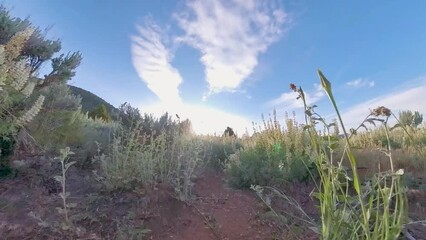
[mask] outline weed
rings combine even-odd
[[[63,207],[62,208],[58,207],[57,209],[60,214],[64,215],[65,221],[62,225],[62,230],[67,230],[71,227],[71,223],[69,217],[69,208],[75,207],[76,205],[77,204],[67,203],[67,201],[66,201],[70,193],[66,191],[66,173],[71,166],[76,163],[75,161],[67,162],[68,158],[68,156],[74,154],[74,153],[70,151],[70,148],[66,147],[66,148],[60,150],[61,155],[55,158],[57,160],[61,163],[62,175],[55,176],[54,179],[61,183],[62,191],[59,195],[61,198],[63,203]]]
[[[201,158],[202,147],[200,142],[195,138],[189,135],[180,133],[174,130],[166,131],[156,134],[156,136],[148,135],[140,129],[142,122],[136,121],[126,126],[117,128],[114,133],[111,142],[106,150],[106,154],[98,154],[93,160],[100,162],[101,173],[97,175],[97,179],[101,180],[109,190],[127,190],[139,187],[147,188],[161,182],[167,183],[173,186],[177,195],[180,200],[185,200],[191,197],[192,180],[195,175],[195,170]]]
[[[334,159],[333,154],[336,146],[330,137],[323,138],[319,135],[316,127],[318,122],[323,123],[327,131],[331,127],[320,115],[315,112],[315,106],[308,106],[302,88],[291,84],[291,88],[304,103],[306,124],[305,128],[309,135],[311,142],[312,155],[315,161],[320,179],[316,184],[319,192],[314,194],[320,200],[321,226],[321,235],[323,239],[394,239],[398,237],[407,218],[407,201],[406,192],[403,187],[401,177],[404,173],[403,169],[395,170],[391,150],[391,142],[389,136],[389,128],[387,124],[389,118],[392,114],[390,110],[384,107],[379,107],[373,111],[357,129],[351,130],[353,134],[367,122],[382,122],[387,140],[387,150],[383,153],[388,157],[390,169],[378,173],[368,182],[363,185],[360,181],[357,166],[357,161],[353,152],[350,136],[346,130],[333,95],[331,85],[322,72],[318,71],[321,85],[328,96],[336,112],[345,139],[344,151],[349,161],[352,174],[351,176],[342,165],[343,155],[339,162]]]
[[[274,111],[274,115],[267,121],[263,120],[264,128],[258,128],[252,137],[243,141],[242,148],[230,157],[227,171],[230,176],[230,183],[234,186],[240,188],[249,188],[252,184],[257,185],[264,185],[279,184],[288,181],[305,181],[309,179],[309,173],[308,168],[311,168],[312,162],[309,156],[305,150],[308,143],[307,135],[294,119],[290,119],[286,116],[286,128],[281,128]]]

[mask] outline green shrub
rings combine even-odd
[[[74,53],[52,57],[61,50],[61,44],[59,40],[50,40],[45,38],[46,36],[45,32],[33,26],[29,20],[12,17],[4,6],[0,4],[0,109],[0,138],[2,142],[2,146],[8,148],[2,149],[4,154],[0,159],[0,172],[3,167],[8,168],[7,163],[6,154],[11,154],[15,147],[29,146],[31,150],[39,144],[29,135],[35,125],[31,124],[35,117],[49,113],[44,108],[50,104],[51,96],[55,96],[62,104],[75,103],[72,101],[68,102],[67,96],[63,96],[60,92],[54,92],[48,96],[45,90],[54,84],[64,84],[75,75],[75,68],[80,64],[81,58],[81,53]],[[42,78],[38,78],[38,72],[43,64],[51,61],[51,71]]]
[[[99,107],[93,110],[88,113],[88,116],[94,119],[97,118],[99,118],[105,121],[106,122],[110,122],[111,120],[111,118],[104,104],[101,104]]]
[[[101,119],[92,119],[86,114],[81,113],[81,101],[80,97],[72,95],[67,84],[59,83],[44,88],[38,91],[46,96],[46,103],[41,113],[29,125],[30,132],[39,146],[44,150],[46,154],[57,154],[59,150],[66,147],[70,147],[75,154],[72,156],[72,160],[77,162],[76,166],[81,167],[90,167],[92,159],[97,152],[97,146],[95,142],[106,144],[115,125],[115,122],[106,122]]]
[[[109,190],[126,189],[131,189],[139,185],[146,187],[148,185],[152,184],[156,181],[155,168],[155,164],[164,161],[165,155],[165,138],[163,137],[156,140],[149,145],[138,142],[143,137],[135,130],[138,126],[136,125],[128,130],[120,126],[114,133],[111,142],[105,148],[105,154],[102,154],[95,157],[95,161],[99,161],[104,184]]]
[[[228,172],[233,186],[241,188],[249,188],[252,184],[259,185],[268,185],[280,183],[287,181],[308,181],[311,175],[309,170],[312,170],[314,165],[306,151],[308,142],[307,137],[303,130],[294,119],[289,119],[286,115],[286,129],[282,128],[277,120],[274,111],[274,116],[267,121],[264,120],[264,129],[256,130],[253,136],[242,141],[242,148],[232,158],[228,166]]]
[[[192,191],[193,187],[193,181],[196,176],[196,169],[199,164],[201,160],[202,144],[198,140],[198,139],[191,135],[177,135],[172,145],[168,150],[170,156],[169,160],[171,163],[169,170],[168,168],[169,176],[167,179],[173,187],[178,197],[182,202],[193,197]]]
[[[248,188],[252,185],[268,185],[268,186],[282,183],[286,181],[308,181],[310,176],[307,167],[311,168],[311,163],[308,156],[300,156],[296,158],[289,153],[282,145],[278,143],[265,146],[264,144],[258,143],[254,146],[249,146],[245,147],[232,156],[227,171],[230,177],[230,182],[234,187],[241,188]]]
[[[232,157],[237,158],[230,162],[228,169],[229,179],[231,185],[238,188],[248,188],[252,185],[267,185],[281,183],[285,180],[285,176],[282,170],[282,165],[284,153],[280,150],[276,151],[270,151],[263,147],[259,146],[258,147],[241,150]]]
[[[115,130],[110,143],[106,146],[103,154],[99,153],[95,158],[95,162],[99,162],[101,171],[97,174],[99,178],[109,190],[127,190],[139,187],[147,188],[160,182],[167,183],[173,186],[177,194],[179,199],[184,200],[191,197],[192,181],[195,176],[195,170],[201,158],[201,150],[202,146],[200,142],[190,134],[180,134],[178,130],[174,131],[168,131],[164,130],[155,135],[148,135],[141,130],[143,121],[136,121],[134,122],[125,122],[126,125],[121,125]],[[170,126],[175,126],[175,122]]]
[[[382,106],[373,110],[360,125],[357,129],[350,131],[355,133],[368,122],[382,123],[387,140],[387,147],[383,150],[388,158],[390,168],[377,173],[365,184],[361,183],[357,167],[358,163],[353,151],[349,135],[344,125],[332,92],[331,84],[319,70],[318,73],[322,87],[328,96],[337,114],[344,136],[345,143],[344,152],[348,158],[352,173],[350,176],[342,165],[342,158],[334,159],[333,152],[336,148],[330,138],[327,140],[320,136],[317,130],[317,122],[323,122],[327,131],[330,127],[320,115],[315,112],[314,108],[307,105],[304,93],[301,87],[297,88],[293,83],[291,88],[303,102],[306,115],[306,129],[310,136],[312,153],[318,171],[320,182],[316,184],[319,191],[314,194],[320,202],[321,224],[319,231],[322,239],[394,239],[398,238],[407,219],[408,199],[401,180],[405,170],[395,168],[391,152],[391,146],[388,123],[389,117],[393,115],[389,109]]]
[[[203,157],[203,161],[207,166],[211,167],[216,170],[224,170],[229,162],[229,156],[237,152],[242,146],[241,140],[233,137],[221,136],[198,136],[198,140],[202,143],[203,148],[202,153]]]
[[[30,80],[30,69],[22,55],[24,45],[33,33],[33,30],[29,29],[15,33],[4,45],[0,44],[0,134],[0,177],[8,175],[11,171],[7,157],[12,154],[16,143],[16,136],[19,130],[33,120],[40,110],[45,99],[44,95],[38,95],[36,99],[25,109],[25,105],[29,102],[28,99],[32,94],[36,84],[33,80]],[[0,8],[0,12],[4,9]]]

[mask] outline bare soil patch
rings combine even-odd
[[[121,192],[107,192],[95,179],[92,170],[70,169],[67,181],[67,189],[71,194],[68,201],[78,205],[69,212],[74,225],[73,230],[62,230],[63,217],[55,210],[62,205],[54,181],[50,181],[56,170],[47,171],[42,167],[46,164],[43,159],[36,159],[31,167],[13,179],[0,179],[0,239],[161,239],[194,240],[283,239],[318,239],[318,235],[289,218],[284,222],[272,215],[268,208],[253,191],[232,189],[226,182],[226,174],[214,171],[206,171],[195,180],[194,191],[194,198],[183,202],[177,199],[173,188],[164,184],[159,184],[148,190],[143,189]],[[309,195],[313,187],[307,184],[293,183],[280,190],[293,197],[312,218],[319,222],[315,203]],[[426,219],[426,192],[417,190],[409,190],[410,220],[417,221]],[[409,233],[417,239],[426,239],[426,230],[423,224],[413,224],[408,227]],[[285,212],[293,211],[286,203],[278,198],[272,198],[273,207],[285,217]],[[296,211],[290,213],[297,215]]]

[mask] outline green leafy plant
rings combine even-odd
[[[60,150],[60,156],[54,158],[57,160],[61,163],[61,167],[62,173],[61,175],[54,176],[54,179],[60,183],[61,184],[62,192],[58,194],[61,197],[63,205],[62,208],[60,207],[57,208],[58,212],[64,216],[65,220],[64,224],[62,226],[63,230],[66,230],[70,228],[71,224],[69,217],[69,208],[75,207],[77,205],[72,203],[67,203],[67,199],[71,193],[66,191],[66,174],[69,169],[72,165],[76,163],[75,161],[67,162],[69,158],[70,155],[75,154],[69,150],[71,149],[67,147],[65,148]]]
[[[134,123],[129,129],[119,126],[114,132],[110,143],[103,149],[105,153],[99,154],[94,158],[94,162],[99,162],[102,176],[102,180],[106,187],[111,190],[124,189],[131,189],[137,185],[148,186],[154,183],[156,179],[155,170],[155,164],[164,161],[165,155],[165,138],[160,138],[148,145],[143,144],[144,138],[138,130],[139,123]]]
[[[197,136],[198,141],[202,144],[202,150],[203,160],[205,164],[212,168],[216,170],[222,170],[226,168],[229,163],[229,157],[233,154],[237,152],[242,146],[241,140],[234,137],[224,136]]]
[[[0,176],[4,176],[11,172],[6,157],[13,152],[14,146],[16,142],[16,134],[36,116],[42,108],[45,98],[43,95],[39,95],[30,108],[26,110],[22,107],[31,95],[37,83],[30,79],[30,68],[22,56],[22,52],[25,44],[33,33],[33,29],[27,29],[20,32],[15,33],[6,44],[0,46],[0,135]]]
[[[289,181],[308,181],[310,176],[308,168],[312,168],[312,162],[305,149],[308,143],[306,135],[294,119],[290,119],[286,115],[286,128],[282,128],[276,117],[276,112],[268,121],[263,121],[264,127],[256,130],[253,136],[243,141],[241,149],[231,156],[227,167],[227,171],[230,177],[230,182],[234,187],[243,188],[250,188],[251,184],[258,185],[270,185],[283,183]]]
[[[143,126],[146,122],[142,119],[129,121],[126,119],[114,132],[111,141],[104,150],[104,153],[99,153],[94,159],[95,162],[99,162],[101,171],[96,173],[100,181],[102,181],[109,190],[128,190],[137,187],[143,187],[147,188],[160,182],[169,184],[174,187],[177,197],[181,200],[185,200],[191,198],[192,181],[195,176],[195,170],[201,158],[201,143],[195,138],[188,134],[181,133],[178,128],[179,124],[170,122],[168,128],[165,128],[159,133],[151,129],[145,132]],[[153,121],[153,125],[157,124],[161,119]]]
[[[393,163],[389,134],[388,120],[391,115],[391,111],[383,106],[375,109],[365,119],[357,129],[352,129],[350,134],[356,134],[359,128],[364,127],[366,123],[378,122],[383,124],[388,142],[385,153],[389,160],[390,169],[375,174],[371,180],[363,184],[360,181],[357,166],[357,161],[354,155],[349,132],[347,132],[332,92],[331,84],[319,70],[318,72],[322,87],[328,96],[335,110],[343,133],[345,143],[343,157],[339,160],[334,159],[333,153],[336,148],[329,132],[325,138],[320,136],[317,129],[317,123],[323,123],[328,132],[331,126],[320,115],[315,112],[315,106],[308,106],[304,92],[301,87],[297,87],[292,83],[290,87],[304,103],[306,124],[304,128],[308,132],[311,142],[310,148],[318,171],[320,182],[316,182],[318,192],[314,194],[320,202],[321,224],[320,230],[322,239],[397,239],[407,219],[407,196],[401,178],[404,174],[403,169],[395,170]],[[347,171],[342,164],[344,154],[348,158],[351,170]]]
[[[105,121],[106,122],[110,122],[111,120],[111,118],[109,114],[107,109],[104,104],[99,105],[96,109],[95,109],[89,112],[88,115],[90,117],[94,119],[97,118],[99,118]]]
[[[184,136],[176,136],[172,146],[168,149],[171,149],[169,161],[173,164],[169,174],[170,175],[169,180],[174,188],[176,194],[179,200],[184,201],[191,199],[193,196],[192,191],[194,183],[192,182],[195,175],[196,166],[197,167],[201,160],[201,151],[202,147],[200,142],[195,138],[191,136],[187,135],[188,136],[182,135]]]
[[[407,127],[412,127],[416,128],[422,123],[423,119],[423,115],[416,111],[413,113],[412,111],[406,110],[408,111],[402,111],[398,113],[399,115],[399,121],[402,126]]]

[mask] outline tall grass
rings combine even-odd
[[[230,156],[238,151],[242,146],[242,140],[233,136],[215,136],[209,135],[205,136],[201,135],[200,136],[196,136],[197,140],[202,144],[202,158],[204,163],[207,167],[211,167],[216,170],[221,170],[225,169],[228,165]]]
[[[414,128],[410,126],[404,127],[390,128],[389,135],[390,145],[392,149],[392,155],[396,167],[403,168],[409,172],[417,173],[422,176],[426,169],[426,144],[426,128]],[[367,166],[371,169],[376,168],[378,164],[377,161],[367,161],[366,156],[366,151],[371,151],[375,149],[380,149],[387,148],[387,137],[386,133],[387,129],[383,126],[375,129],[357,133],[356,135],[351,136],[351,141],[355,150],[355,154],[360,155],[360,159],[363,165]],[[388,163],[382,161],[381,165],[388,165]],[[371,166],[374,162],[376,166]]]
[[[316,183],[318,191],[315,195],[320,203],[321,225],[320,231],[322,239],[397,239],[407,219],[407,201],[406,192],[402,184],[401,178],[404,173],[403,169],[396,170],[393,161],[389,134],[388,119],[392,114],[390,110],[384,107],[379,107],[372,112],[360,126],[368,122],[381,122],[385,131],[387,142],[387,149],[383,152],[388,158],[390,168],[377,173],[367,182],[361,184],[357,167],[357,160],[354,155],[352,142],[343,122],[333,94],[331,85],[322,72],[318,71],[322,86],[329,98],[336,112],[344,137],[344,149],[343,153],[348,158],[351,170],[347,171],[342,164],[344,156],[335,159],[333,153],[337,146],[336,142],[331,138],[330,129],[333,125],[327,124],[323,118],[315,112],[315,106],[308,106],[302,87],[297,88],[293,83],[290,88],[297,93],[299,97],[304,103],[306,126],[304,127],[309,135],[311,152],[319,174],[319,179]],[[327,132],[325,138],[318,133],[318,123],[323,123]]]
[[[256,127],[253,136],[242,141],[242,148],[231,156],[227,171],[230,176],[230,183],[234,186],[240,188],[250,188],[251,185],[272,185],[281,184],[288,181],[305,181],[309,179],[309,173],[308,169],[312,164],[308,154],[305,149],[308,145],[309,141],[306,134],[301,126],[293,119],[291,119],[287,116],[285,120],[287,127],[282,127],[277,119],[275,112],[268,120],[263,119],[263,127]]]
[[[163,131],[155,136],[146,134],[141,128],[142,121],[135,121],[126,127],[118,127],[113,134],[110,144],[104,149],[104,153],[99,152],[94,161],[100,164],[100,173],[96,173],[98,177],[105,185],[109,190],[125,190],[137,188],[146,188],[162,182],[173,186],[179,199],[184,200],[191,197],[192,180],[195,175],[195,169],[200,159],[201,153],[201,144],[197,141],[189,134],[181,134],[173,129],[169,131]]]
[[[95,162],[99,161],[101,170],[103,177],[102,179],[107,188],[111,190],[120,189],[128,189],[133,188],[137,185],[145,186],[156,181],[156,179],[161,174],[161,172],[156,175],[154,169],[156,164],[160,163],[165,156],[165,141],[164,136],[156,139],[157,140],[148,145],[138,142],[141,138],[138,131],[136,131],[137,127],[136,124],[133,128],[127,129],[120,127],[115,130],[108,146],[103,146],[104,155],[99,148],[99,154],[94,158]]]

